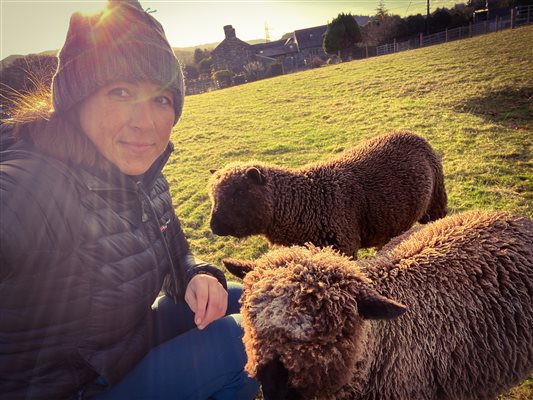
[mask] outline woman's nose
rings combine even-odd
[[[135,103],[132,108],[132,113],[130,117],[130,123],[132,127],[141,130],[147,130],[154,129],[155,125],[155,118],[153,109],[149,101],[142,100]]]

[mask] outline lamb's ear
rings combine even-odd
[[[364,319],[373,320],[378,320],[393,319],[399,317],[407,311],[407,307],[395,301],[374,292],[366,295],[357,299],[357,304],[359,313]]]
[[[216,169],[211,169],[208,171],[212,174],[213,174],[218,170]]]
[[[265,176],[258,168],[254,167],[249,167],[246,172],[246,176],[250,179],[255,183],[259,185],[264,185],[266,182],[266,178]]]
[[[242,279],[246,276],[247,273],[253,270],[255,266],[255,262],[251,260],[243,260],[233,259],[229,258],[231,259],[226,259],[222,260],[223,264],[230,273],[239,278]]]

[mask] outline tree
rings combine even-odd
[[[357,43],[361,42],[362,38],[360,29],[354,17],[350,14],[341,13],[329,24],[324,37],[323,46],[324,51],[328,54],[334,54],[338,53],[342,59],[346,59],[350,51],[355,47]]]
[[[456,8],[455,8],[450,11],[450,14],[451,20],[449,25],[448,28],[455,28],[466,25],[469,23],[472,18],[472,13],[465,14],[464,10],[463,10]]]
[[[384,19],[390,15],[389,11],[386,8],[383,0],[380,0],[380,1],[377,8],[376,9],[376,13],[374,17],[375,20],[380,21],[384,20]]]
[[[209,74],[213,65],[213,61],[211,57],[207,58],[202,59],[198,65],[198,69],[201,75],[202,74]]]
[[[426,28],[426,18],[420,14],[415,15],[411,15],[405,18],[407,32],[406,35],[409,36],[413,36],[425,32]]]
[[[448,9],[444,8],[439,8],[430,15],[430,19],[429,24],[431,33],[443,31],[450,26],[452,19],[451,15]]]
[[[197,67],[194,65],[187,64],[186,66],[185,64],[184,71],[185,79],[189,80],[193,80],[198,79],[199,75],[199,73]]]
[[[392,42],[396,38],[404,36],[408,28],[406,21],[397,15],[388,15],[383,20],[373,19],[363,27],[363,31],[364,41],[367,45],[376,46],[386,43]]]
[[[202,60],[209,58],[210,58],[210,51],[207,49],[196,48],[194,51],[194,62],[195,64],[199,64]]]

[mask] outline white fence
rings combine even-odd
[[[414,37],[408,40],[399,42],[395,40],[393,43],[377,46],[376,51],[378,56],[386,54],[398,52],[421,47],[434,45],[470,37],[480,35],[505,29],[511,29],[517,26],[533,23],[533,6],[520,6],[509,10],[509,14],[505,16],[473,24],[466,26],[450,29],[437,33],[429,35],[420,34],[418,37]]]

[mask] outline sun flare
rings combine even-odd
[[[79,6],[77,11],[83,15],[89,15],[97,13],[105,9],[108,2],[104,1],[89,1],[87,2],[78,2]]]

